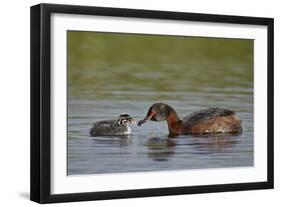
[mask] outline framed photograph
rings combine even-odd
[[[269,18],[187,13],[160,11],[46,4],[31,6],[31,200],[42,203],[111,199],[231,191],[262,189],[273,189],[273,19]]]

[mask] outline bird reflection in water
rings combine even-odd
[[[237,142],[237,136],[240,136],[238,135],[228,134],[222,133],[224,134],[206,135],[193,135],[191,139],[189,141],[188,145],[192,146],[194,149],[193,153],[200,154],[222,153],[226,152],[235,147],[235,146]]]
[[[108,147],[126,147],[131,145],[132,143],[132,139],[133,135],[132,134],[128,134],[128,135],[109,136],[98,138],[100,137],[96,137],[92,139],[95,142],[92,144],[96,145],[100,145]]]
[[[190,152],[186,152],[184,153],[197,154],[206,154],[221,153],[226,152],[231,149],[236,145],[237,141],[237,135],[229,134],[217,134],[215,135],[187,135],[175,136],[169,135],[166,137],[153,137],[149,139],[146,143],[148,150],[148,157],[156,161],[168,161],[176,152],[177,147],[181,146],[186,145],[190,146]]]
[[[168,158],[174,155],[175,153],[176,140],[175,139],[159,137],[153,137],[147,140],[146,145],[148,149],[148,157],[156,161],[168,161]]]

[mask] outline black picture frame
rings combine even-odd
[[[221,15],[159,11],[96,7],[67,5],[45,4],[40,4],[31,7],[31,90],[31,150],[30,155],[31,159],[30,190],[30,200],[40,203],[49,203],[60,202],[81,201],[125,198],[157,196],[203,193],[246,190],[265,189],[271,189],[274,185],[274,154],[273,150],[274,114],[273,95],[274,91],[273,64],[274,19],[269,18]],[[262,25],[267,26],[267,39],[268,43],[267,54],[267,70],[268,78],[267,91],[268,95],[267,100],[268,106],[267,110],[268,116],[267,125],[268,129],[267,140],[267,181],[263,182],[256,182],[229,184],[194,186],[144,189],[113,191],[76,193],[72,194],[51,194],[51,172],[50,174],[51,166],[50,154],[51,148],[50,135],[51,125],[51,103],[51,87],[50,82],[51,78],[50,61],[50,33],[51,31],[50,18],[51,13],[59,13],[124,17],[173,20],[218,23],[225,23],[255,25]]]

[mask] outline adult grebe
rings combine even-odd
[[[170,135],[191,134],[202,134],[225,133],[242,133],[242,129],[241,122],[240,118],[235,114],[235,112],[227,109],[219,108],[210,108],[202,110],[197,111],[190,114],[181,120],[174,109],[170,106],[166,104],[162,103],[155,103],[149,109],[146,116],[143,120],[139,121],[138,125],[140,126],[144,123],[149,120],[154,121],[162,121],[166,120],[168,125]]]
[[[90,131],[91,136],[113,135],[127,135],[131,133],[131,128],[128,126],[131,124],[136,124],[136,120],[134,120],[130,115],[123,113],[125,114],[121,114],[117,119],[111,120],[107,120],[96,122],[93,125],[93,126]]]

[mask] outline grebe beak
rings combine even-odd
[[[144,119],[142,120],[140,120],[137,125],[140,126],[146,122],[146,120]]]
[[[139,121],[138,124],[138,126],[140,126],[146,122],[147,121],[151,119],[154,115],[158,113],[159,112],[152,112],[149,116],[149,113],[144,119]]]

